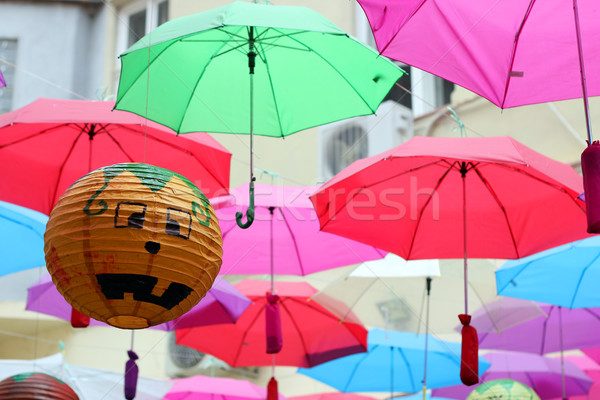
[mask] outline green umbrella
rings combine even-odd
[[[302,7],[264,5],[238,1],[222,7],[172,20],[162,25],[141,39],[120,56],[122,65],[115,109],[130,111],[167,126],[180,133],[202,131],[250,135],[250,203],[245,224],[241,224],[242,214],[237,215],[238,224],[244,228],[251,224],[254,216],[253,203],[253,134],[276,137],[282,137],[312,127],[355,116],[373,114],[402,73],[401,69],[372,49],[353,38],[315,11]]]

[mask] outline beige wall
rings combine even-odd
[[[467,136],[510,136],[537,151],[547,156],[570,164],[580,172],[580,154],[585,149],[587,136],[585,124],[585,117],[582,99],[519,107],[502,110],[490,102],[460,87],[453,93],[451,105],[465,126]],[[445,106],[435,111],[415,120],[415,131],[416,135],[435,136],[459,136],[459,131],[452,131],[458,125],[451,117]],[[592,128],[600,122],[600,98],[590,99]]]

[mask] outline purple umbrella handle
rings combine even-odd
[[[279,296],[268,293],[267,298],[268,303],[265,308],[266,334],[266,354],[272,354],[279,353],[282,348],[282,335],[280,313],[278,304]]]
[[[137,385],[138,375],[139,370],[135,362],[138,358],[137,354],[134,351],[130,350],[128,352],[129,359],[126,363],[125,370],[125,383],[124,388],[125,398],[128,400],[132,400],[135,398]]]

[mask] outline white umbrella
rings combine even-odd
[[[124,396],[124,373],[67,364],[61,352],[47,357],[31,360],[0,360],[0,380],[22,373],[39,372],[53,376],[67,383],[78,395],[83,400],[122,400]],[[174,383],[167,380],[141,377],[138,378],[136,400],[159,400],[163,398]]]

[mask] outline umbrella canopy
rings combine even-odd
[[[480,333],[489,332],[499,334],[510,328],[514,327],[520,324],[538,317],[547,317],[547,315],[538,303],[531,301],[500,296],[496,296],[494,300],[484,304],[479,308],[473,312],[472,322],[476,324]],[[458,326],[455,330],[460,331],[462,326]]]
[[[153,329],[166,330],[170,331],[178,329],[217,324],[234,323],[252,302],[234,287],[221,277],[217,277],[213,285],[208,291],[203,299],[187,313],[171,321],[150,327]],[[58,291],[52,280],[50,274],[45,274],[33,286],[29,287],[26,305],[26,309],[50,315],[69,321],[71,320],[71,306]],[[105,326],[110,326],[94,319],[90,319],[90,326]]]
[[[122,162],[144,162],[174,171],[188,178],[209,197],[225,195],[228,191],[231,153],[206,133],[195,133],[181,138],[164,126],[151,122],[131,113],[117,111],[111,112],[115,102],[101,101],[65,100],[41,98],[25,106],[0,116],[0,177],[0,199],[36,210],[48,215],[59,196],[79,178],[100,167]]]
[[[357,394],[353,393],[333,392],[325,392],[321,393],[300,396],[288,397],[289,400],[375,400],[375,398],[367,396]]]
[[[600,342],[597,333],[600,328],[600,308],[565,309],[558,306],[549,305],[540,303],[539,307],[546,314],[518,324],[499,333],[491,331],[478,333],[480,348],[506,350],[543,354],[564,350],[579,349],[599,346]],[[474,317],[473,324],[477,323]]]
[[[117,97],[116,108],[133,112],[163,124],[180,133],[192,132],[199,129],[211,132],[250,134],[252,116],[254,134],[281,137],[301,130],[353,116],[372,114],[403,72],[387,59],[348,35],[324,17],[309,8],[255,4],[238,1],[222,7],[168,21],[141,39],[120,56],[122,65]],[[253,68],[249,66],[249,55],[253,51],[255,59]],[[253,93],[249,83],[251,74],[254,81]],[[256,106],[251,110],[251,100]]]
[[[423,383],[425,335],[416,335],[412,333],[371,329],[368,336],[368,352],[344,357],[309,369],[301,368],[298,372],[313,378],[343,392],[402,392],[413,393],[422,389]],[[436,388],[460,383],[459,372],[461,362],[460,357],[461,347],[459,343],[441,341],[429,335],[428,344],[427,377],[427,387]],[[490,363],[479,357],[479,370],[484,372]]]
[[[550,399],[562,396],[561,377],[561,363],[559,359],[530,354],[515,352],[491,352],[482,356],[490,363],[490,366],[481,377],[481,382],[487,382],[498,379],[510,378],[532,388],[541,400]],[[566,359],[564,365],[566,392],[566,396],[587,394],[592,384],[592,380],[579,368]],[[473,387],[461,385],[453,386],[433,390],[432,395],[456,399],[465,399],[469,393],[486,383]]]
[[[362,323],[368,326],[394,330],[425,333],[426,276],[432,278],[430,294],[430,308],[432,317],[429,321],[429,331],[436,335],[453,333],[456,322],[456,314],[460,313],[462,306],[462,277],[458,265],[460,260],[420,260],[406,261],[390,252],[386,257],[380,260],[365,262],[352,271],[329,284],[312,297],[343,320],[353,322]],[[477,321],[478,328],[491,329],[500,331],[515,324],[543,314],[533,302],[508,298],[520,312],[510,315],[503,311],[509,305],[502,303],[498,304],[498,297],[494,290],[493,280],[496,267],[488,260],[471,260],[470,269],[469,288],[476,296],[470,296],[470,308],[478,309],[473,315],[481,315]]]
[[[585,237],[586,220],[584,203],[578,197],[582,190],[582,179],[571,166],[545,157],[509,137],[453,138],[414,137],[405,143],[378,155],[356,161],[325,184],[311,197],[323,230],[379,247],[407,259],[448,258],[464,258],[466,290],[466,258],[519,258],[554,246]]]
[[[600,398],[600,366],[591,358],[585,355],[581,356],[574,355],[565,357],[565,360],[569,361],[585,372],[593,381],[592,385],[588,393],[584,395],[569,396],[568,400],[592,400]],[[560,400],[560,398],[556,398],[555,400]]]
[[[66,363],[61,352],[48,357],[31,360],[0,360],[0,380],[20,373],[39,372],[45,373],[60,379],[69,385],[78,395],[80,399],[91,400],[122,400],[124,391],[123,373],[93,368],[77,366]],[[139,376],[135,400],[160,400],[167,394],[173,383],[167,380],[150,378]]]
[[[371,246],[332,234],[320,231],[318,220],[308,196],[318,188],[312,186],[298,187],[257,184],[255,190],[255,202],[256,212],[255,221],[251,229],[245,230],[237,229],[235,214],[248,204],[247,196],[248,184],[230,190],[230,196],[213,200],[223,237],[223,263],[219,274],[266,274],[305,275],[332,268],[360,263],[364,261],[382,258],[387,253]]]
[[[255,4],[238,1],[218,8],[168,21],[141,39],[120,56],[122,65],[115,108],[133,112],[165,125],[180,133],[202,130],[221,133],[250,134],[250,202],[245,223],[241,222],[243,214],[238,214],[237,223],[244,229],[253,222],[253,134],[276,137],[282,137],[304,129],[355,116],[373,114],[403,72],[397,66],[368,47],[351,37],[328,20],[309,8]]]
[[[472,258],[520,258],[551,247],[586,237],[585,204],[577,197],[582,191],[582,179],[571,166],[545,157],[509,137],[462,138],[414,137],[405,143],[378,155],[356,161],[325,184],[311,197],[323,230],[372,244],[408,259],[445,258],[461,258],[465,256]],[[359,202],[371,201],[372,207],[358,207]],[[391,188],[407,188],[409,193],[405,190],[393,192]]]
[[[220,378],[197,375],[190,377],[170,380],[174,383],[164,399],[167,400],[265,400],[267,397],[267,389],[254,384],[248,381],[229,378]],[[285,400],[284,395],[278,394],[278,400]]]
[[[36,267],[45,266],[44,243],[44,238],[43,238],[48,217],[43,214],[33,210],[2,201],[0,201],[0,252],[2,259],[0,270],[0,276]]]
[[[317,290],[305,282],[275,282],[275,292],[279,297],[279,307],[281,311],[281,325],[283,341],[283,347],[277,355],[266,354],[265,331],[265,308],[268,303],[265,293],[270,292],[271,282],[245,279],[234,286],[252,300],[252,304],[234,324],[224,324],[188,329],[180,329],[176,331],[178,344],[184,345],[212,355],[235,367],[242,366],[259,366],[272,365],[273,361],[277,365],[288,366],[311,367],[347,355],[366,351],[367,339],[367,330],[360,325],[347,322],[340,323],[339,319],[310,298]]]
[[[600,294],[595,284],[600,278],[600,261],[598,257],[600,250],[600,237],[594,236],[585,239],[569,243],[516,260],[508,260],[496,273],[497,292],[501,295],[532,300],[558,305],[569,308],[590,307],[600,307]]]
[[[595,2],[582,0],[570,2],[557,0],[538,2],[519,0],[498,3],[494,0],[478,1],[475,6],[470,0],[410,0],[399,2],[383,0],[358,0],[369,20],[378,48],[382,54],[449,80],[474,92],[503,108],[583,97],[580,71],[580,47],[586,70],[595,72],[600,66],[600,45],[597,40],[600,31],[596,22],[600,17],[600,11]],[[600,95],[600,79],[592,73],[586,77],[590,97]],[[579,7],[580,36],[573,16]]]

